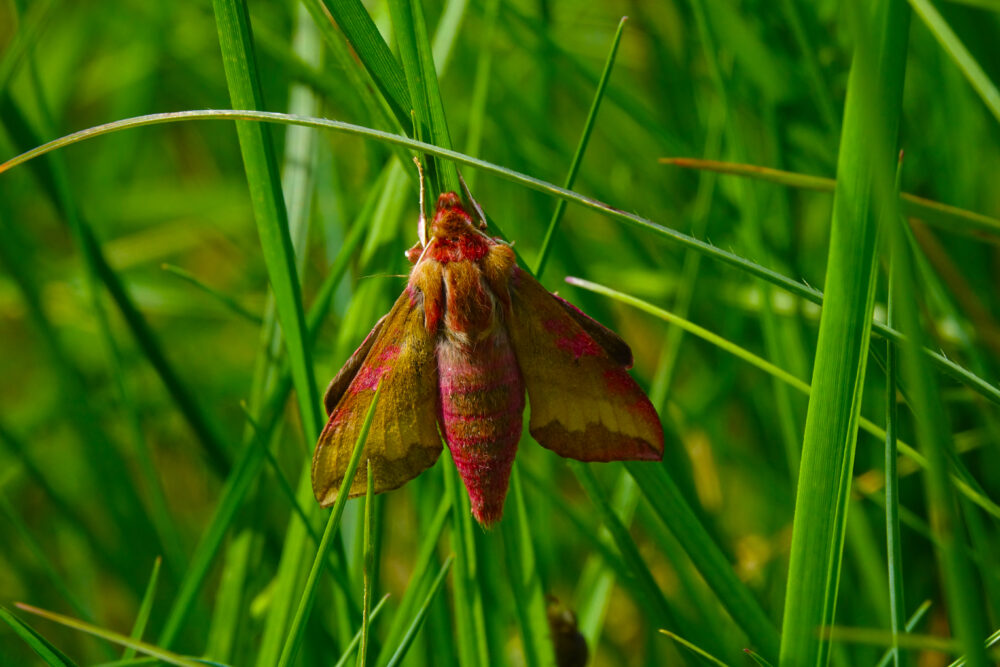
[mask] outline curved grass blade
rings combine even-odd
[[[164,662],[182,667],[197,667],[201,664],[194,659],[176,654],[160,647],[130,638],[120,634],[79,620],[22,603],[15,603],[19,609],[40,616],[49,620],[122,646],[136,649],[140,653],[154,657]]]
[[[412,622],[403,637],[396,651],[388,662],[387,667],[397,667],[405,657],[428,612],[430,605],[440,588],[445,576],[450,568],[455,556],[450,554],[432,584],[424,601],[417,610]]]
[[[352,483],[361,458],[381,391],[380,383],[374,394],[349,462],[342,484],[328,520],[294,618],[289,628],[285,644],[278,663],[278,667],[286,667],[292,663],[302,640],[305,627],[305,621],[312,609],[319,581],[319,575],[325,564],[328,551],[331,545],[331,540],[339,525],[348,496],[345,492]]]
[[[691,169],[706,170],[718,173],[750,178],[801,189],[823,192],[834,192],[836,185],[835,179],[786,171],[762,166],[695,158],[661,158],[660,163]],[[1000,219],[931,200],[904,192],[899,195],[905,215],[919,218],[950,232],[965,230],[972,232],[987,232],[991,234],[1000,234]],[[963,226],[956,230],[955,223]]]
[[[7,623],[18,636],[50,667],[77,667],[75,663],[36,631],[28,625],[9,612],[6,608],[0,607],[0,619]]]
[[[995,118],[1000,122],[1000,92],[932,3],[927,0],[909,0],[910,5],[950,56],[979,95]]]
[[[566,178],[562,186],[568,190],[573,186],[589,141],[614,64],[623,31],[628,17],[622,17],[619,23],[599,81],[579,140]],[[540,278],[546,265],[553,238],[566,208],[566,200],[560,199],[557,203],[538,254],[533,272],[536,278]]]
[[[251,120],[318,127],[369,138],[389,144],[401,146],[447,159],[491,173],[534,190],[558,197],[598,212],[606,216],[652,232],[777,286],[812,303],[823,304],[823,295],[821,291],[740,256],[640,216],[613,207],[598,200],[567,190],[556,185],[468,155],[391,133],[334,120],[304,117],[274,112],[235,110],[200,110],[151,114],[107,123],[69,134],[25,152],[0,164],[0,174],[47,152],[91,138],[123,129],[168,123],[184,120]],[[941,354],[925,348],[924,353],[939,369],[995,404],[1000,404],[1000,389]],[[895,343],[905,339],[901,333],[878,322],[872,322],[872,332]]]

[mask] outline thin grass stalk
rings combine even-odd
[[[139,610],[136,617],[130,637],[134,640],[141,641],[147,625],[152,609],[158,582],[162,558],[158,556],[155,560],[147,587],[140,604]],[[137,650],[133,647],[128,647],[123,651],[122,660],[128,660],[134,658]]]
[[[364,512],[364,517],[363,588],[362,619],[360,648],[357,663],[358,667],[367,667],[369,646],[371,601],[373,592],[373,574],[376,566],[374,549],[372,545],[372,533],[374,494],[374,478],[372,470],[372,462],[370,457],[367,461],[367,483]]]
[[[431,603],[440,589],[445,577],[453,562],[455,555],[450,555],[431,584],[429,591],[423,602],[418,608],[412,622],[406,631],[396,651],[388,662],[387,667],[395,667],[400,664],[405,657],[428,612]]]
[[[319,577],[325,565],[329,548],[340,523],[354,477],[363,454],[364,448],[382,388],[380,382],[373,396],[357,439],[342,482],[328,520],[322,539],[318,548],[294,617],[289,627],[284,646],[277,667],[287,667],[292,663],[301,644],[305,627],[305,622],[311,612],[318,587]]]
[[[458,646],[459,664],[463,667],[484,667],[490,664],[485,625],[485,620],[479,578],[479,566],[475,541],[473,537],[474,526],[468,498],[450,455],[443,469],[445,492],[452,505],[452,521],[451,542],[456,564],[453,576],[454,625]]]
[[[780,665],[784,667],[825,666],[829,658],[829,642],[821,639],[817,629],[833,625],[841,567],[845,527],[874,302],[877,240],[881,211],[875,206],[874,192],[880,185],[883,193],[891,191],[891,167],[895,162],[908,30],[908,9],[902,0],[882,0],[868,7],[856,9],[855,52],[851,69],[840,149],[825,292],[798,482],[783,623]]]
[[[893,665],[897,667],[904,663],[904,657],[899,650],[898,639],[899,634],[905,632],[905,606],[901,538],[899,518],[899,483],[897,465],[898,457],[897,434],[898,419],[897,396],[897,349],[891,342],[886,349],[886,398],[885,479],[885,506],[890,619],[890,629],[892,636],[892,645],[890,652]],[[897,279],[893,265],[894,250],[890,255],[890,261],[887,309],[887,324],[894,327],[894,295]],[[897,190],[899,179],[897,172]]]
[[[568,190],[572,189],[588,144],[613,67],[625,25],[628,17],[622,17],[617,28],[596,90],[568,172],[562,187]],[[534,268],[534,276],[540,279],[544,271],[550,252],[553,239],[566,208],[566,200],[559,199],[545,233]]]

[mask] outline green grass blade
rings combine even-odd
[[[793,665],[826,665],[830,646],[817,635],[817,628],[832,625],[839,586],[849,492],[874,302],[877,240],[881,212],[873,200],[877,187],[884,196],[891,191],[891,167],[895,163],[908,29],[908,8],[900,0],[885,0],[867,8],[856,8],[855,53],[851,69],[840,150],[824,301],[814,366],[797,491],[782,634],[781,663]]]
[[[383,642],[381,650],[375,662],[378,667],[385,667],[391,656],[390,652],[394,647],[399,646],[406,631],[406,623],[412,616],[419,600],[418,595],[422,588],[422,582],[431,574],[430,565],[434,557],[438,542],[451,512],[452,505],[448,496],[444,496],[441,501],[435,514],[428,526],[422,532],[423,537],[414,564],[410,581]]]
[[[684,647],[693,653],[709,663],[721,667],[729,667],[723,662],[703,649],[691,642],[668,630],[662,628],[658,631]]]
[[[626,462],[625,467],[638,484],[643,494],[655,512],[675,536],[730,615],[765,656],[778,654],[779,636],[775,627],[746,586],[737,576],[727,558],[709,534],[663,467],[636,462]]]
[[[521,634],[525,662],[528,667],[542,667],[549,664],[554,653],[551,638],[546,630],[547,625],[544,595],[537,565],[537,558],[532,540],[518,467],[515,463],[510,480],[508,513],[500,523],[507,571]]]
[[[380,384],[373,397],[357,440],[341,486],[327,522],[326,528],[304,588],[295,616],[289,628],[284,646],[278,663],[279,667],[286,667],[292,663],[301,643],[305,627],[305,622],[312,609],[319,582],[319,576],[324,566],[333,536],[336,532],[348,497],[347,491],[352,483],[361,458],[381,391]]]
[[[0,607],[0,618],[10,626],[17,636],[30,646],[35,653],[50,667],[77,667],[75,663],[36,631],[28,625],[10,613],[7,609]]]
[[[677,619],[660,587],[642,558],[638,548],[625,526],[615,513],[592,470],[586,464],[570,460],[569,465],[612,536],[622,558],[634,577],[638,579],[638,588],[649,598],[651,607],[656,610],[657,616],[650,621],[659,626],[667,625],[676,628],[680,627]]]
[[[908,336],[908,341],[900,350],[901,373],[907,387],[916,426],[917,440],[928,464],[925,470],[925,489],[932,530],[939,541],[937,553],[942,573],[950,625],[969,664],[978,667],[984,667],[989,663],[981,641],[986,634],[986,624],[982,613],[979,584],[975,580],[964,548],[964,532],[960,514],[949,477],[949,459],[954,456],[947,416],[936,385],[936,380],[919,352],[923,335],[917,305],[917,280],[912,260],[900,227],[904,224],[901,217],[892,221],[893,266],[897,271],[894,282],[897,291],[894,297],[901,328]]]
[[[516,171],[454,151],[386,132],[332,120],[300,117],[273,112],[234,110],[202,110],[153,114],[116,121],[75,132],[32,149],[0,164],[0,174],[12,168],[50,151],[93,137],[127,128],[197,119],[257,120],[319,127],[367,137],[390,144],[401,146],[447,159],[492,173],[499,177],[566,200],[641,229],[647,230],[763,280],[816,304],[823,304],[823,292],[733,253],[642,217]],[[1000,404],[1000,388],[937,352],[925,348],[924,353],[939,369],[995,404]],[[898,331],[875,321],[871,329],[880,336],[896,343],[904,339]]]
[[[620,21],[615,34],[580,137],[566,178],[562,186],[568,190],[572,188],[584,156],[613,67],[627,18],[623,17]],[[564,213],[567,204],[565,200],[560,199],[547,228],[534,267],[534,274],[537,279],[542,276],[551,248],[553,238]]]
[[[987,639],[985,643],[985,648],[989,649],[1000,643],[1000,629],[992,633]],[[967,660],[965,656],[962,656],[947,666],[950,667],[963,667],[967,664]]]
[[[412,106],[403,70],[381,35],[378,29],[360,0],[323,0],[324,9],[335,19],[354,51],[369,73],[391,109],[401,127],[406,128],[411,127],[410,111]]]
[[[934,6],[929,0],[908,0],[916,13],[950,56],[979,95],[995,118],[1000,122],[1000,92],[992,81]]]
[[[906,622],[904,629],[906,633],[911,633],[919,624],[931,607],[931,600],[925,600],[914,612]],[[894,652],[898,652],[898,632],[897,637],[893,640],[894,646],[887,650],[875,667],[887,667],[893,660]]]
[[[315,442],[322,421],[319,398],[310,357],[310,348],[299,280],[274,148],[267,126],[256,123],[236,123],[261,246],[285,339],[306,440]],[[229,93],[234,106],[252,109],[263,109],[264,105],[254,51],[248,12],[244,0],[215,0],[213,3]]]
[[[396,651],[388,662],[387,667],[395,667],[400,664],[405,657],[428,612],[431,603],[442,585],[444,578],[451,566],[455,555],[450,555],[443,565],[435,579],[432,583],[429,591],[423,602],[417,610],[412,622],[406,631]]]
[[[344,667],[349,661],[354,651],[361,642],[362,634],[362,630],[359,629],[354,636],[339,660],[335,663],[334,667]],[[374,621],[379,615],[391,595],[387,593],[370,612],[369,621]]]
[[[453,508],[452,515],[451,547],[455,555],[456,569],[453,579],[454,623],[458,649],[459,664],[463,667],[483,667],[489,664],[489,653],[486,637],[482,594],[479,578],[480,566],[473,534],[474,526],[467,494],[454,464],[449,455],[443,469],[445,492]]]
[[[154,562],[153,567],[147,587],[142,599],[130,637],[132,640],[141,641],[147,625],[151,613],[158,581],[162,559],[158,557]],[[136,654],[136,650],[132,647],[129,647],[123,652],[122,659],[127,660],[134,658]]]
[[[430,132],[431,143],[446,148],[452,147],[441,95],[422,3],[420,0],[393,0],[390,4],[395,34],[418,125],[427,127]],[[427,159],[428,180],[434,185],[432,191],[442,192],[449,191],[460,192],[457,169],[453,163]]]
[[[370,614],[373,583],[373,574],[375,566],[374,549],[372,542],[372,533],[374,494],[374,477],[372,471],[371,459],[367,459],[367,484],[364,513],[364,575],[361,638],[360,649],[357,663],[358,667],[367,667],[370,629]]]
[[[160,647],[145,643],[106,629],[66,616],[21,603],[16,603],[17,607],[22,610],[42,617],[54,622],[122,646],[133,648],[139,652],[156,658],[164,662],[182,667],[197,667],[200,663],[190,658],[178,655]]]
[[[84,607],[57,569],[55,565],[32,534],[28,526],[7,497],[5,493],[0,488],[0,509],[14,526],[22,541],[29,550],[45,572],[53,587],[77,614],[83,618],[92,619],[92,612]],[[11,545],[15,541],[9,538]]]
[[[165,271],[187,282],[215,299],[233,313],[254,324],[261,325],[263,320],[260,316],[251,312],[232,297],[208,285],[191,273],[180,267],[164,262],[160,267]]]
[[[823,192],[835,192],[836,179],[798,173],[754,165],[695,158],[661,158],[660,163],[691,169],[703,170],[755,179],[795,188]],[[1000,234],[1000,219],[931,200],[904,192],[899,195],[904,211],[908,216],[917,217],[948,232],[968,231]]]

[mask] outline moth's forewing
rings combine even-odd
[[[560,306],[607,352],[611,359],[624,368],[632,368],[633,358],[631,350],[625,341],[618,336],[615,332],[607,328],[575,306],[557,295],[553,294]]]
[[[324,406],[328,416],[330,415],[357,374],[380,335],[384,324],[389,316],[388,312],[379,320],[360,345],[329,384],[324,396]]]
[[[583,461],[638,460],[660,460],[663,452],[663,432],[657,413],[645,395],[626,370],[631,354],[625,359],[622,340],[588,317],[593,326],[585,327],[559,301],[529,274],[517,268],[511,283],[512,308],[507,326],[527,390],[531,414],[529,430],[539,443],[563,456]],[[613,356],[587,329],[594,331],[596,327],[614,337],[597,336],[603,340],[620,341],[611,345]]]
[[[408,289],[402,294],[386,317],[382,320],[366,355],[330,412],[330,417],[319,439],[312,462],[312,480],[315,496],[322,506],[330,506],[335,500],[366,413],[378,384],[382,388],[363,456],[365,460],[371,460],[375,493],[397,488],[433,464],[441,452],[441,443],[437,426],[437,377],[434,335],[428,333],[424,325],[423,309]],[[351,497],[365,495],[367,480],[366,465],[360,465],[349,492]]]

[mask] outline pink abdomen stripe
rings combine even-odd
[[[443,432],[456,465],[469,493],[473,513],[480,522],[489,525],[501,516],[512,464],[522,429],[522,419],[525,402],[525,390],[517,362],[505,332],[501,327],[494,335],[470,348],[449,340],[443,340],[438,346],[438,365],[440,396],[440,420]]]

